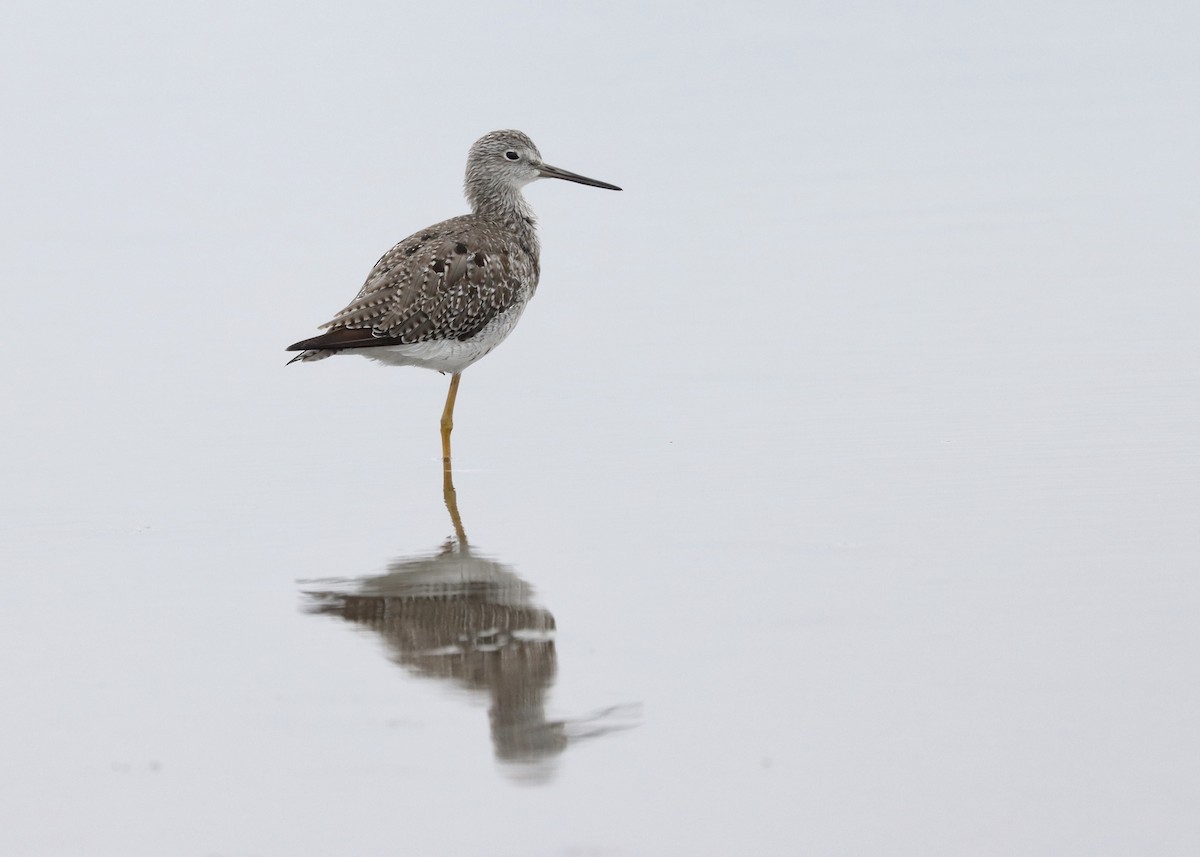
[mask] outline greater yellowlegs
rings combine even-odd
[[[539,248],[533,212],[520,189],[539,178],[555,178],[617,191],[619,187],[547,165],[532,140],[521,131],[501,130],[485,135],[472,145],[468,158],[464,191],[473,213],[437,223],[399,242],[377,262],[354,300],[323,327],[328,332],[289,346],[287,350],[303,352],[289,362],[318,360],[340,353],[359,354],[389,365],[424,367],[452,375],[441,422],[443,460],[449,463],[454,404],[462,371],[490,352],[510,334],[536,289],[539,277]]]

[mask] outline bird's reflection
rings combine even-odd
[[[466,690],[486,694],[490,701],[489,718],[496,757],[517,780],[534,783],[547,781],[553,773],[556,758],[570,743],[632,726],[636,710],[622,705],[576,720],[546,720],[545,699],[557,672],[554,615],[533,602],[533,588],[506,565],[477,554],[469,544],[458,509],[452,471],[447,462],[443,477],[443,497],[455,531],[435,552],[392,559],[386,574],[361,578],[335,590],[307,591],[309,612],[337,616],[378,633],[386,642],[392,661],[417,675],[449,681]]]

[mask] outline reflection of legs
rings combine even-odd
[[[453,412],[461,373],[453,373],[441,421],[441,434],[443,457],[443,462],[448,466],[451,458],[450,441],[450,436],[453,426]]]
[[[461,547],[467,547],[467,539],[457,505],[455,488],[452,479],[452,468],[448,458],[443,461],[443,487],[444,501],[451,518],[455,533]]]

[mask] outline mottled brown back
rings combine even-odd
[[[331,332],[295,345],[308,349],[362,347],[452,339],[467,340],[478,334],[494,317],[528,300],[535,291],[539,274],[536,241],[530,228],[527,240],[514,241],[514,234],[504,222],[476,215],[465,215],[431,226],[397,244],[378,261],[354,300],[323,326]],[[361,330],[370,336],[356,337],[349,330]]]

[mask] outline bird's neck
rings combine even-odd
[[[528,239],[530,244],[536,246],[536,221],[533,210],[519,190],[508,186],[500,188],[475,188],[468,186],[467,194],[473,213],[478,216],[500,221],[510,231]]]

